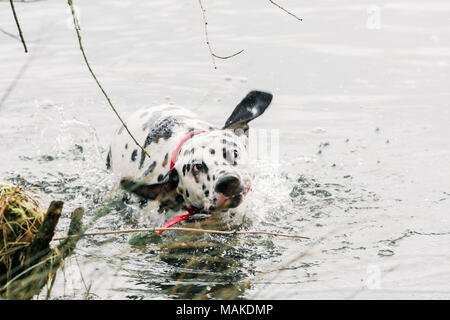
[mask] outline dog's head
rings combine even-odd
[[[248,165],[247,151],[248,139],[248,123],[262,114],[269,105],[272,99],[272,94],[258,91],[252,91],[240,102],[226,122],[222,129],[205,132],[199,132],[193,135],[182,144],[177,154],[175,164],[159,183],[148,185],[138,185],[130,188],[130,181],[122,181],[122,185],[139,195],[148,199],[165,199],[182,195],[185,204],[207,212],[218,212],[237,207],[250,189],[251,177]]]
[[[186,204],[210,212],[224,210],[237,207],[241,202],[243,197],[250,188],[251,179],[248,164],[246,147],[248,137],[244,134],[238,135],[232,130],[223,129],[211,131],[197,134],[191,139],[184,143],[177,158],[174,169],[178,172],[179,180],[177,187],[178,192],[183,195]]]

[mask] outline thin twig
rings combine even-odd
[[[307,237],[280,233],[261,231],[225,231],[205,229],[192,228],[176,227],[171,227],[169,228],[145,228],[122,230],[109,231],[99,232],[85,233],[81,236],[109,235],[114,234],[133,233],[165,230],[182,231],[186,231],[204,233],[214,234],[237,235],[258,234],[262,234],[302,239],[310,239]],[[64,237],[55,238],[52,240],[63,240],[69,238],[66,236]]]
[[[111,101],[109,97],[98,80],[91,67],[89,63],[83,47],[81,37],[79,24],[74,9],[72,0],[68,0],[68,3],[71,9],[71,13],[73,18],[74,28],[76,32],[80,49],[82,53],[85,62],[92,76],[105,97],[107,99],[108,103],[128,133],[135,143],[142,151],[146,155],[149,157],[151,156],[148,153],[138,142],[132,134],[114,106]]]
[[[88,287],[85,281],[84,277],[82,273],[80,265],[77,258],[75,256],[75,260],[77,264],[81,278],[83,284],[85,288],[85,300],[87,300],[89,296],[91,287],[92,284],[91,283]]]
[[[208,46],[211,56],[213,64],[215,69],[217,69],[217,68],[214,57],[220,59],[228,59],[233,57],[243,52],[244,50],[245,49],[240,50],[240,51],[228,56],[220,56],[214,53],[209,39],[208,30],[208,23],[206,17],[206,10],[205,10],[203,5],[202,0],[198,0],[202,11],[202,17],[203,17],[206,42]]]
[[[220,59],[226,59],[231,58],[243,52],[245,50],[243,49],[229,56],[219,56],[213,52],[212,53],[213,56]]]
[[[0,259],[2,256],[6,256],[10,255],[15,252],[22,249],[28,245],[23,245],[21,246],[15,247],[6,251],[0,252]]]
[[[269,0],[272,4],[276,6],[287,13],[295,18],[300,21],[302,21],[302,18],[297,17],[297,16],[284,8],[272,0]]]
[[[13,2],[13,0],[10,0],[10,3],[11,7],[14,17],[19,33],[20,38],[23,45],[24,49],[26,53],[28,52],[27,48],[22,32],[17,16],[15,10]]]

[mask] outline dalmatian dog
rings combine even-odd
[[[146,152],[136,145],[124,126],[118,130],[112,141],[106,160],[106,166],[120,176],[122,187],[143,199],[158,202],[160,212],[184,209],[191,215],[197,213],[215,214],[239,206],[252,185],[247,153],[249,122],[263,114],[271,102],[272,94],[259,91],[251,91],[236,107],[221,129],[207,122],[196,118],[195,114],[179,106],[165,105],[145,108],[135,112],[125,122],[128,129]]]

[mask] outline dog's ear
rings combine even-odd
[[[122,179],[120,184],[124,189],[137,195],[145,199],[153,200],[165,198],[170,195],[177,187],[179,182],[179,178],[177,170],[173,168],[166,174],[162,180],[157,183],[153,184],[146,184],[138,182],[133,181],[129,179]]]
[[[225,123],[223,129],[231,129],[231,130],[247,132],[248,128],[248,123],[252,120],[258,117],[263,114],[266,109],[270,104],[272,100],[273,95],[272,94],[260,91],[251,91],[236,107],[230,116]]]

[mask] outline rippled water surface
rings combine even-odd
[[[450,3],[446,1],[313,1],[301,3],[291,0],[278,2],[304,20],[300,22],[267,1],[204,0],[211,44],[217,55],[227,56],[244,49],[243,53],[226,60],[216,59],[216,70],[205,42],[204,26],[198,1],[134,1],[130,0],[102,1],[76,0],[84,45],[92,67],[122,115],[126,116],[141,107],[163,103],[184,105],[219,127],[249,90],[256,89],[272,92],[275,100],[264,115],[251,123],[256,132],[261,129],[279,133],[279,161],[255,161],[256,178],[251,192],[233,219],[210,223],[227,224],[224,229],[259,230],[304,235],[310,240],[297,240],[266,236],[227,236],[166,233],[159,242],[146,234],[88,237],[79,242],[77,250],[57,276],[50,298],[83,299],[243,298],[247,299],[378,298],[450,298],[450,138],[449,89],[450,47]],[[0,1],[0,88],[0,179],[41,187],[43,202],[59,199],[66,202],[57,234],[65,235],[71,212],[80,205],[86,208],[85,224],[92,222],[91,231],[100,231],[159,226],[166,220],[153,207],[122,203],[115,179],[105,168],[106,149],[119,123],[84,65],[65,0],[16,2],[16,8],[30,53],[24,54],[21,42],[5,33],[17,34],[8,1]]]

